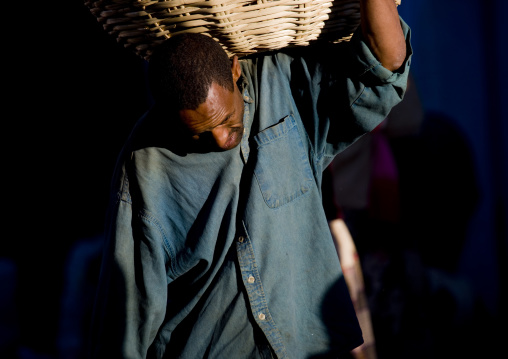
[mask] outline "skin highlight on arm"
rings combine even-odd
[[[394,0],[360,0],[361,16],[361,28],[365,39],[369,47],[376,57],[387,70],[394,71],[400,68],[405,60],[406,54],[406,47],[404,35],[402,30],[396,5]]]

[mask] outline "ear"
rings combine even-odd
[[[238,57],[236,55],[232,57],[232,62],[231,68],[232,70],[233,81],[235,84],[240,77],[241,75],[241,67],[239,63]]]

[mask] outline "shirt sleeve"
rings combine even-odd
[[[329,109],[330,125],[329,131],[324,138],[325,142],[324,155],[331,158],[346,148],[366,133],[371,131],[385,119],[393,107],[402,101],[406,90],[412,54],[412,50],[410,42],[410,29],[404,21],[400,19],[406,42],[406,59],[400,68],[393,72],[385,68],[373,54],[364,40],[360,27],[355,32],[348,46],[343,67],[348,103],[336,102],[344,105],[339,114]],[[332,86],[331,96],[335,96],[342,92],[342,85],[336,84],[337,90]],[[330,161],[326,161],[323,165],[327,165]]]
[[[119,200],[112,218],[103,253],[103,262],[92,321],[90,358],[145,358],[150,347],[163,321],[166,309],[167,291],[167,277],[165,269],[166,258],[158,236],[154,219],[142,212],[134,213],[128,193],[124,192]]]
[[[373,54],[363,39],[362,32],[358,29],[351,40],[352,52],[360,70],[357,80],[354,75],[349,81],[358,81],[365,86],[360,96],[356,96],[350,99],[351,105],[358,121],[365,121],[368,129],[371,130],[376,126],[386,117],[392,108],[402,100],[406,90],[412,54],[412,50],[410,42],[410,30],[406,23],[401,18],[401,24],[406,41],[406,57],[402,66],[397,70],[393,72],[385,68]]]
[[[290,73],[292,92],[311,146],[311,153],[317,170],[323,170],[337,154],[345,149],[366,133],[371,131],[384,120],[392,108],[402,100],[406,90],[412,54],[410,39],[410,29],[404,21],[400,19],[406,42],[406,58],[401,67],[393,72],[383,67],[370,50],[363,38],[360,26],[349,42],[333,45],[317,51],[309,52],[301,57],[294,57],[287,71]]]

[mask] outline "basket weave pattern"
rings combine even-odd
[[[304,46],[320,37],[337,42],[349,40],[360,21],[360,9],[359,0],[193,0],[101,0],[93,1],[85,0],[85,4],[103,25],[106,31],[124,45],[143,58],[148,59],[154,46],[179,33],[191,32],[208,34],[220,43],[230,56],[235,55],[242,56],[262,51],[274,50],[291,46]]]

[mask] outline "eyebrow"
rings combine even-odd
[[[233,111],[226,115],[224,119],[217,125],[211,129],[206,129],[208,130],[203,131],[196,135],[199,135],[206,132],[211,132],[212,129],[225,124],[225,123],[232,118],[236,111],[234,108]]]

